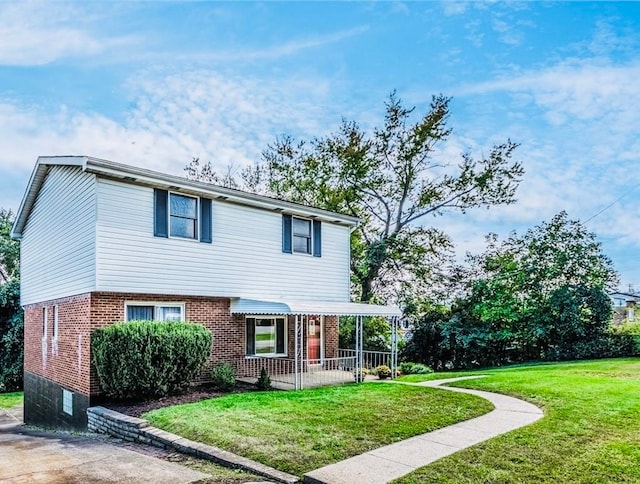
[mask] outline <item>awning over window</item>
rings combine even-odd
[[[298,315],[305,314],[334,316],[349,316],[353,315],[366,316],[380,316],[389,317],[402,315],[401,310],[396,306],[390,305],[386,306],[369,304],[343,302],[321,301],[280,300],[274,301],[240,298],[231,298],[231,313],[238,314],[285,314]]]

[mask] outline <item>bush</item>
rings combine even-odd
[[[106,395],[119,399],[138,399],[158,397],[178,393],[188,388],[191,383],[202,371],[210,353],[212,334],[202,325],[178,322],[133,321],[125,323],[118,323],[93,331],[91,345],[93,360],[100,382],[101,387]]]
[[[410,374],[428,374],[433,373],[433,370],[429,367],[425,365],[418,363],[406,362],[400,363],[400,372],[405,375]]]
[[[212,381],[215,387],[223,391],[228,391],[232,389],[236,384],[235,375],[235,370],[230,364],[226,363],[220,363],[216,364],[212,370]]]
[[[390,378],[392,375],[391,369],[388,366],[384,365],[379,365],[374,370],[379,379],[383,379]]]
[[[260,373],[260,377],[258,379],[256,384],[259,390],[269,390],[272,388],[271,385],[271,381],[269,375],[267,371],[263,366]]]
[[[0,392],[21,390],[23,386],[23,362],[24,330],[23,311],[20,305],[20,281],[16,278],[5,284],[0,284]]]

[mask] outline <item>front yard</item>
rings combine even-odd
[[[552,364],[500,369],[481,372],[491,377],[462,382],[455,385],[507,394],[529,401],[543,408],[546,417],[530,426],[493,439],[440,460],[395,482],[405,484],[430,482],[445,483],[613,483],[640,483],[640,358]],[[414,381],[426,379],[416,376],[404,377]]]
[[[9,393],[0,393],[0,408],[11,408],[23,402],[23,392],[11,392]]]
[[[297,391],[235,394],[190,404],[162,408],[142,415],[154,425],[193,440],[211,444],[293,474],[301,475],[306,472],[399,440],[430,431],[489,412],[493,405],[477,397],[438,390],[383,383],[364,383]]]

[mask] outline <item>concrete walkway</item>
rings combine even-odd
[[[383,484],[403,476],[446,456],[494,437],[533,423],[543,417],[542,410],[531,404],[515,398],[490,392],[451,387],[440,387],[444,384],[479,377],[471,376],[414,383],[394,382],[419,386],[436,387],[446,390],[475,395],[488,400],[494,405],[495,409],[487,414],[380,448],[365,453],[307,473],[304,477],[305,483],[348,484],[359,482],[370,484]]]

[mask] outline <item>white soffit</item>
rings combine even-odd
[[[231,298],[231,313],[238,314],[276,314],[280,315],[285,314],[297,315],[305,314],[335,316],[350,316],[354,315],[365,316],[381,316],[386,317],[401,316],[403,312],[396,306],[390,305],[386,306],[360,303],[325,301],[273,300],[264,300],[241,298]]]

